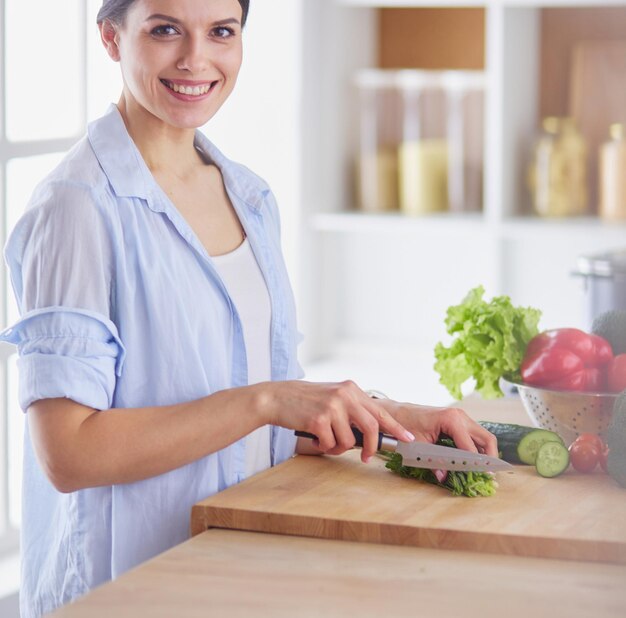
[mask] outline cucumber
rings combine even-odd
[[[535,466],[538,473],[544,477],[551,478],[559,475],[565,471],[568,467],[570,462],[569,451],[562,443],[553,441],[542,444],[537,451]]]
[[[547,442],[555,442],[564,444],[562,438],[556,433],[549,430],[509,423],[481,421],[481,425],[496,436],[501,458],[510,463],[531,465],[535,465],[537,453],[541,445]]]

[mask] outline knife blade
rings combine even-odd
[[[487,471],[510,470],[514,468],[511,464],[498,458],[461,449],[428,443],[414,441],[409,443],[399,441],[383,433],[379,433],[377,450],[396,452],[402,456],[402,463],[406,466],[420,468],[461,471]],[[355,447],[363,447],[363,433],[356,428],[351,427],[356,440]],[[307,432],[295,431],[296,436],[308,438],[317,439],[315,435]]]

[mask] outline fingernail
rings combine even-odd
[[[365,458],[364,463],[368,464],[368,462],[369,464],[372,458],[372,456],[370,456]]]
[[[433,470],[433,472],[437,480],[440,484],[444,483],[447,477],[448,473],[447,471],[443,470],[435,469],[437,470]]]
[[[415,441],[415,436],[411,433],[409,431],[405,431],[405,435],[407,439],[407,440],[411,441]]]

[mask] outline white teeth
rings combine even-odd
[[[199,96],[207,93],[210,89],[211,85],[195,86],[189,86],[179,85],[174,83],[168,82],[164,82],[169,88],[178,93],[193,96]]]

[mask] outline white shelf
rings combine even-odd
[[[372,232],[386,234],[407,234],[412,235],[417,232],[450,234],[457,230],[461,233],[480,233],[485,227],[484,217],[479,213],[470,213],[463,215],[448,214],[417,216],[408,216],[401,213],[364,213],[356,212],[328,213],[319,213],[312,216],[310,222],[312,228],[317,231],[328,232]]]
[[[504,239],[528,240],[558,236],[566,239],[570,239],[591,234],[603,236],[608,242],[626,244],[626,222],[609,222],[593,217],[566,218],[512,217],[506,218],[495,224],[489,221],[480,213],[457,214],[453,213],[430,214],[422,216],[410,216],[397,212],[370,213],[355,211],[319,213],[310,216],[310,227],[319,232],[364,233],[392,234],[396,236],[422,234],[443,234],[451,238],[458,235],[475,234],[496,234]]]
[[[398,376],[397,383],[417,388],[411,377],[420,374],[426,389],[438,387],[426,363],[418,373],[405,353],[406,369],[400,354],[387,357],[371,350],[337,350],[336,341],[411,341],[410,347],[431,350],[441,333],[446,307],[459,302],[471,288],[483,284],[487,295],[508,294],[516,305],[539,307],[543,314],[543,327],[585,327],[584,282],[572,275],[579,257],[626,247],[626,223],[610,223],[594,217],[555,219],[516,215],[527,211],[526,168],[539,122],[541,7],[590,8],[626,6],[626,0],[423,0],[324,0],[317,34],[330,38],[327,48],[341,51],[321,58],[318,53],[317,38],[312,37],[307,57],[317,59],[306,73],[320,76],[324,83],[306,82],[304,100],[313,102],[305,118],[317,117],[318,122],[309,122],[309,140],[315,147],[307,150],[303,169],[307,170],[303,227],[307,231],[302,320],[310,359],[325,358],[312,366],[319,375],[361,372],[370,387],[377,370]],[[473,7],[485,9],[485,144],[482,213],[441,213],[410,217],[401,212],[371,213],[353,210],[348,178],[356,149],[359,126],[353,79],[361,70],[376,67],[378,8],[417,8]]]
[[[514,217],[504,220],[500,233],[503,239],[518,240],[561,239],[565,241],[574,241],[591,236],[600,237],[608,244],[615,246],[626,246],[626,222],[612,223],[593,217],[570,218],[566,219],[549,218]]]

